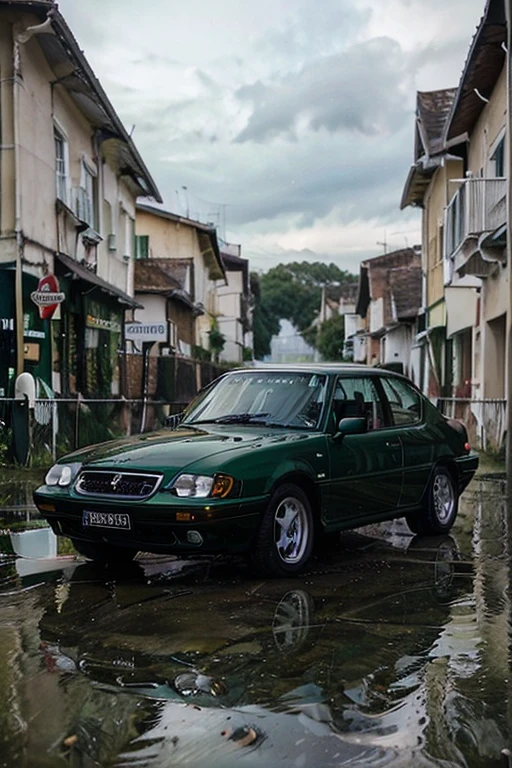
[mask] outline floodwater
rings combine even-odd
[[[507,593],[510,576],[504,483],[499,480],[475,480],[464,495],[459,518],[451,536],[425,539],[410,536],[401,520],[342,536],[339,547],[316,557],[305,576],[288,580],[255,580],[237,560],[180,560],[146,556],[125,571],[110,571],[72,556],[27,560],[2,551],[0,565],[0,765],[26,768],[114,766],[219,768],[373,766],[481,768],[507,765],[500,752],[512,745],[512,684],[509,677],[510,609]],[[2,516],[4,531],[23,505],[10,497]]]

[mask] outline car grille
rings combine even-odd
[[[163,476],[159,475],[125,472],[95,471],[85,470],[80,473],[75,486],[76,491],[81,495],[102,496],[107,496],[111,498],[143,499],[148,497],[158,488]]]

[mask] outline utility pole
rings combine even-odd
[[[382,241],[377,241],[376,244],[382,246],[384,255],[388,254],[387,253],[388,244],[386,234],[386,232],[384,232],[384,240]]]
[[[183,186],[181,187],[185,194],[186,210],[186,218],[190,218],[189,200],[188,193],[188,188],[187,186]]]

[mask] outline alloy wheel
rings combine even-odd
[[[432,490],[433,496],[433,504],[436,518],[440,524],[446,524],[450,519],[453,513],[455,506],[455,495],[452,482],[448,475],[439,473],[435,476]]]
[[[286,497],[281,501],[276,510],[274,518],[274,539],[277,552],[281,560],[287,564],[293,564],[301,560],[308,544],[309,532],[308,517],[304,506],[300,500],[294,497]]]

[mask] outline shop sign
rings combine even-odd
[[[39,308],[40,319],[51,319],[59,304],[65,300],[65,293],[59,290],[60,286],[57,278],[54,274],[49,274],[39,280],[37,290],[30,294],[32,300]]]
[[[91,314],[87,314],[86,319],[86,326],[92,328],[103,330],[114,333],[121,333],[121,325],[119,321],[115,320],[106,319],[97,317]]]
[[[125,324],[125,338],[132,341],[147,342],[154,342],[158,341],[165,342],[168,340],[168,330],[167,323],[163,322],[145,323],[131,322]]]
[[[45,339],[46,335],[44,331],[30,330],[24,330],[24,337],[27,338]]]

